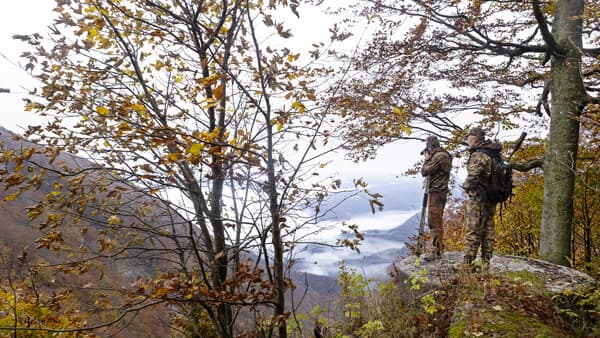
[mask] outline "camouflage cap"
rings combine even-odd
[[[483,129],[479,127],[474,127],[470,129],[467,135],[468,136],[476,136],[483,140],[485,137],[485,133]]]
[[[427,149],[434,149],[440,147],[440,143],[437,137],[432,135],[433,136],[428,136],[425,141]]]
[[[427,151],[431,151],[440,147],[440,143],[437,137],[432,135],[430,136],[429,136],[425,139],[426,147],[421,151],[421,155],[422,155]]]

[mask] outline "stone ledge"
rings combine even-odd
[[[561,293],[565,291],[573,291],[580,287],[589,287],[594,286],[598,283],[593,278],[577,270],[536,259],[513,256],[495,255],[492,259],[490,265],[490,273],[518,272],[523,270],[537,274],[544,282],[544,286],[549,292],[556,293]],[[404,258],[394,263],[396,271],[398,272],[400,278],[406,278],[418,271],[423,271],[424,275],[432,286],[440,286],[442,282],[457,273],[457,268],[462,262],[463,252],[446,252],[441,259],[428,262],[420,258],[418,266],[415,266],[416,256],[412,255]]]

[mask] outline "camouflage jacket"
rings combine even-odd
[[[429,176],[429,192],[448,193],[448,185],[452,163],[452,156],[441,148],[438,148],[433,150],[430,158],[426,161],[424,163],[421,169],[421,174],[424,176]]]
[[[486,148],[492,151],[498,151],[503,147],[498,143],[491,143],[487,141],[476,147],[469,149],[470,156],[467,162],[467,176],[462,186],[469,196],[473,197],[480,196],[487,188],[491,181],[492,163],[492,158],[482,150]]]

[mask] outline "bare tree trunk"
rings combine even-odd
[[[271,218],[273,248],[274,250],[274,262],[275,282],[277,293],[277,298],[275,308],[275,315],[279,332],[279,337],[283,338],[287,337],[287,331],[285,319],[283,318],[285,311],[285,285],[283,264],[283,246],[280,225],[280,206],[278,202],[274,169],[274,164],[272,142],[273,135],[272,130],[272,125],[269,125],[267,129],[269,149],[268,152],[267,171],[269,186],[269,194]]]
[[[539,251],[541,258],[557,264],[570,265],[571,261],[571,242],[573,215],[573,199],[575,176],[575,169],[579,139],[579,117],[587,100],[587,96],[581,75],[582,20],[584,0],[558,0],[552,31],[555,40],[558,44],[559,50],[554,52],[551,61],[551,78],[550,82],[552,101],[548,150],[544,166],[544,197]]]

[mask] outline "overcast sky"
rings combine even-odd
[[[0,88],[10,89],[10,93],[0,93],[0,124],[13,132],[21,132],[26,125],[35,122],[35,117],[24,112],[23,98],[29,89],[33,88],[35,82],[18,64],[22,62],[18,57],[27,46],[22,42],[11,37],[15,34],[27,34],[44,31],[47,26],[52,22],[53,9],[54,0],[18,0],[16,1],[4,1],[0,13]]]

